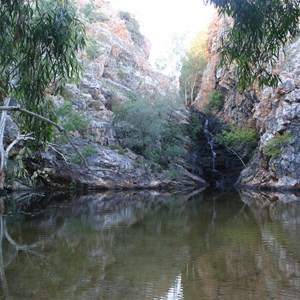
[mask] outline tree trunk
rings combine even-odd
[[[193,96],[194,92],[194,91],[196,84],[196,80],[197,78],[196,75],[191,86],[191,90],[190,101],[190,105],[193,104],[194,100],[194,94]]]
[[[7,111],[2,111],[1,115],[0,126],[0,191],[4,189],[5,178],[7,161],[6,153],[4,147],[4,134],[7,117]],[[4,101],[4,105],[7,106],[9,105],[10,100],[11,99],[7,98]]]
[[[185,93],[184,91],[185,97],[185,105],[188,106],[188,98],[187,89],[185,85],[184,89]]]
[[[5,170],[1,170],[0,173],[0,191],[4,190],[4,186],[5,182],[6,174]]]

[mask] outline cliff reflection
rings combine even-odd
[[[17,201],[18,206],[8,206],[7,211],[15,212],[2,218],[11,237],[20,244],[35,245],[34,253],[20,252],[12,258],[13,246],[4,239],[2,243],[3,263],[7,289],[5,294],[14,299],[50,299],[54,298],[69,299],[250,299],[296,299],[300,291],[300,247],[299,234],[300,202],[296,195],[260,194],[242,191],[239,195],[235,193],[208,193],[180,194],[147,192],[105,193],[72,197],[59,195],[23,203]]]

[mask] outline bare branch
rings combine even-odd
[[[66,133],[66,131],[63,127],[56,123],[40,115],[25,109],[18,106],[0,106],[0,110],[5,111],[17,111],[22,112],[31,116],[42,120],[54,126],[59,129],[60,132],[62,132]]]
[[[67,160],[64,154],[57,150],[52,144],[48,143],[48,145],[51,149],[57,153],[62,157],[66,164],[70,164]]]
[[[4,137],[4,133],[7,117],[7,111],[2,111],[1,115],[0,126],[0,171],[1,171],[5,168],[6,164],[5,157],[5,153],[3,141]],[[8,106],[10,102],[10,98],[5,98],[4,101],[4,105],[7,106]]]
[[[32,134],[27,134],[29,135],[18,135],[16,139],[8,146],[5,152],[5,156],[8,157],[9,153],[14,146],[19,142],[23,140],[34,140],[34,138],[30,135]]]
[[[0,215],[0,283],[5,296],[9,295],[8,294],[8,287],[6,278],[5,273],[5,269],[3,255],[3,250],[2,243],[4,235],[4,221],[1,213]]]
[[[246,165],[240,155],[235,151],[231,148],[225,145],[224,145],[226,149],[227,149],[235,155],[236,155],[238,159],[242,162],[243,166],[246,167]]]
[[[47,118],[23,108],[16,106],[0,106],[0,111],[18,111],[39,119],[48,123],[52,125],[58,129],[61,133],[65,134],[69,142],[73,148],[79,155],[87,168],[87,169],[93,173],[93,172],[92,168],[91,170],[86,161],[86,160],[82,154],[74,144],[71,139],[68,133],[65,128]]]

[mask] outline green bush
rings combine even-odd
[[[176,181],[180,180],[181,176],[181,174],[173,167],[175,166],[170,166],[168,170],[169,174],[171,178],[171,179]]]
[[[97,151],[95,147],[91,146],[85,146],[82,150],[81,148],[81,153],[84,158],[87,158],[93,155],[97,154]],[[76,153],[71,156],[71,162],[75,164],[81,164],[83,163],[82,158],[78,153]]]
[[[119,13],[119,17],[123,20],[125,21],[125,23],[126,27],[130,34],[133,42],[136,44],[140,44],[144,43],[145,39],[143,35],[141,34],[138,22],[136,20],[129,12],[120,11]]]
[[[189,119],[190,121],[190,126],[189,135],[192,140],[197,142],[199,139],[199,135],[202,131],[203,127],[200,121],[197,117],[195,113],[193,112],[192,112]]]
[[[87,130],[89,126],[89,122],[87,118],[80,113],[76,111],[72,108],[72,104],[69,100],[65,100],[64,104],[57,111],[57,115],[61,118],[59,118],[63,127],[69,132],[73,131],[77,131],[81,134],[84,134]]]
[[[87,39],[87,44],[85,49],[86,51],[87,56],[90,60],[94,60],[95,59],[99,56],[101,52],[96,40],[90,36]]]
[[[245,158],[250,159],[252,155],[258,144],[259,136],[256,130],[251,128],[248,126],[241,128],[235,125],[232,125],[221,131],[221,133],[216,135],[216,139],[218,143],[222,144],[238,154],[241,158]]]
[[[117,134],[121,138],[123,146],[128,148],[143,156],[149,160],[160,164],[164,167],[167,167],[169,162],[185,157],[185,150],[179,137],[185,135],[185,126],[181,125],[177,118],[174,117],[174,111],[179,109],[179,104],[172,103],[167,99],[160,98],[155,100],[143,99],[142,97],[137,100],[129,100],[114,108],[115,118],[114,122]]]
[[[86,19],[89,23],[100,22],[106,22],[110,19],[107,16],[97,10],[94,4],[94,0],[90,0],[87,4],[80,9],[80,12],[84,14]]]
[[[108,145],[108,149],[109,148],[112,150],[117,150],[119,154],[124,154],[125,152],[124,148],[120,145],[116,144],[112,144]]]
[[[94,15],[95,7],[93,1],[89,1],[86,5],[81,8],[80,11],[84,14],[86,18],[90,23],[94,21]]]
[[[117,75],[119,79],[123,80],[126,79],[127,75],[125,71],[124,73],[124,71],[120,69],[120,70],[117,71]]]
[[[208,102],[208,103],[205,109],[205,110],[207,113],[211,113],[214,111],[218,112],[219,111],[223,108],[223,100],[222,93],[219,91],[215,90],[209,95]]]
[[[282,134],[277,134],[269,141],[267,143],[263,148],[263,151],[265,155],[275,158],[282,154],[283,150],[283,148],[287,146],[288,144],[293,142],[294,140],[293,134],[286,132]]]

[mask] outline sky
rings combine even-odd
[[[178,36],[188,33],[188,37],[187,41],[190,41],[195,34],[200,31],[205,29],[208,25],[213,15],[213,8],[210,6],[206,6],[203,4],[203,0],[152,0],[148,1],[136,0],[109,0],[112,6],[112,7],[130,12],[134,14],[140,25],[141,32],[150,40],[151,44],[150,62],[154,62],[156,59],[161,57],[168,47],[170,47],[171,40],[175,33]]]

